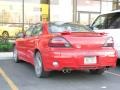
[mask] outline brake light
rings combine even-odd
[[[114,47],[114,41],[112,37],[108,37],[105,42],[104,46],[107,47]]]
[[[57,37],[52,38],[49,43],[49,47],[66,47],[67,48],[71,47],[70,43],[64,38],[62,37],[57,36]]]

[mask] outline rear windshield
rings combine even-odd
[[[86,26],[75,24],[66,23],[62,24],[51,23],[50,25],[49,23],[49,31],[52,33],[59,33],[67,31],[68,32],[90,32],[93,30],[89,30],[91,29]]]

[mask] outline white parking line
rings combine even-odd
[[[120,77],[120,74],[113,73],[113,72],[106,71],[104,72],[115,76],[116,76]]]

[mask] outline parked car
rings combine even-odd
[[[102,74],[105,70],[107,68],[113,68],[116,66],[116,62],[117,56],[115,49],[113,47],[114,43],[112,37],[107,37],[109,36],[104,35],[104,33],[97,33],[90,30],[87,27],[80,25],[69,23],[60,23],[56,22],[54,23],[49,23],[37,24],[32,26],[27,30],[26,30],[25,34],[21,33],[19,33],[19,39],[17,39],[14,48],[13,56],[16,63],[22,60],[32,64],[35,68],[35,73],[37,77],[44,77],[48,76],[50,72],[55,70],[60,71],[66,72],[68,73],[74,70],[88,70],[92,73],[98,74]]]
[[[113,37],[114,39],[114,43],[115,41],[114,46],[115,50],[116,49],[118,54],[118,58],[120,58],[120,39],[119,41],[120,35],[120,10],[115,10],[117,11],[114,11],[104,14],[99,15],[92,25],[91,26],[92,29],[96,32],[104,32],[108,34],[108,35]]]
[[[2,36],[4,38],[11,38],[12,36],[12,38],[16,37],[16,34],[20,32],[22,32],[22,25],[21,27],[18,23],[18,25],[14,24],[8,24],[6,25],[0,26],[0,36]]]
[[[16,35],[20,32],[22,32],[22,24],[8,24],[6,25],[0,26],[0,36],[4,38],[16,38]],[[26,31],[28,29],[29,25],[25,24],[24,27],[24,31]]]

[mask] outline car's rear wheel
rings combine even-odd
[[[9,37],[9,33],[6,31],[5,30],[2,34],[2,36],[4,39],[8,39]]]
[[[97,69],[95,70],[90,70],[90,73],[93,74],[103,74],[105,70],[106,69]]]
[[[35,69],[35,73],[38,78],[47,77],[49,76],[49,72],[46,72],[43,67],[42,58],[40,53],[38,51],[35,55],[34,65]]]
[[[16,48],[17,47],[14,47],[13,54],[14,61],[15,63],[19,63],[18,52]]]

